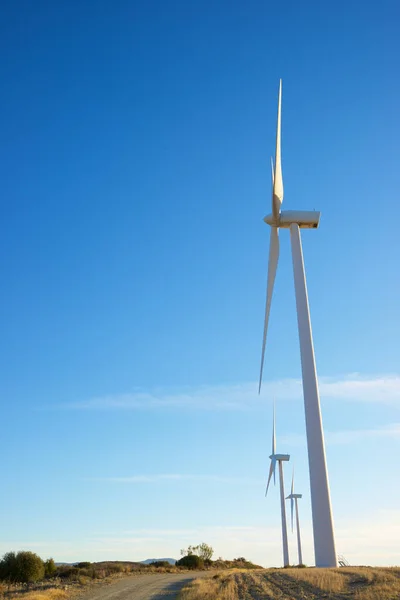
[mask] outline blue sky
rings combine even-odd
[[[266,501],[264,487],[269,465],[272,401],[276,398],[278,447],[295,458],[297,489],[305,494],[301,505],[306,563],[313,561],[300,366],[289,236],[281,232],[281,254],[272,308],[262,397],[256,396],[264,309],[269,233],[261,218],[270,211],[270,156],[273,152],[278,81],[283,78],[282,144],[286,208],[322,210],[320,230],[304,232],[303,242],[321,394],[338,550],[354,563],[400,564],[397,458],[400,444],[399,258],[400,121],[398,5],[397,1],[320,3],[210,2],[24,2],[20,0],[4,4],[0,21],[1,149],[0,324],[2,493],[0,497],[0,552],[28,548],[59,560],[143,559],[149,556],[178,556],[180,548],[206,540],[224,557],[243,555],[261,564],[281,564],[281,553],[277,488]]]

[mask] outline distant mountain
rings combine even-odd
[[[151,558],[141,561],[139,561],[143,564],[149,564],[156,561],[166,561],[170,563],[171,565],[175,565],[176,559],[172,558]]]

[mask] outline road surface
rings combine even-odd
[[[179,590],[183,587],[190,581],[198,577],[204,577],[206,573],[204,572],[197,572],[178,574],[167,573],[165,574],[157,574],[141,575],[123,578],[114,583],[91,590],[80,597],[80,600],[169,600],[174,599]]]

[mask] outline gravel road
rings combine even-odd
[[[206,572],[193,572],[182,574],[160,574],[142,575],[131,577],[127,577],[109,585],[95,589],[81,596],[79,600],[172,600],[180,589],[190,581],[196,578],[205,576]]]

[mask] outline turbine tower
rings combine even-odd
[[[286,499],[291,499],[291,528],[293,533],[294,525],[293,520],[294,514],[294,506],[296,513],[296,530],[297,534],[298,556],[298,564],[301,565],[303,564],[300,529],[299,520],[298,499],[302,498],[302,494],[298,494],[294,493],[294,470],[293,468],[292,480],[291,491],[290,495]]]
[[[273,414],[272,446],[272,453],[270,456],[271,462],[265,496],[267,496],[269,485],[273,475],[275,486],[275,472],[276,464],[278,461],[279,467],[280,492],[281,508],[282,537],[283,551],[283,558],[284,566],[288,566],[289,562],[288,539],[287,534],[286,513],[284,489],[283,466],[283,462],[290,460],[290,456],[286,454],[276,454],[276,447],[275,423],[275,408]]]
[[[281,100],[282,84],[280,80],[278,106],[275,161],[273,168],[272,213],[263,219],[271,228],[265,317],[259,385],[260,393],[263,371],[264,359],[271,302],[279,255],[279,228],[290,229],[291,242],[300,348],[309,466],[315,558],[316,567],[336,567],[337,563],[329,487],[320,403],[307,291],[300,232],[300,228],[318,228],[321,212],[311,211],[280,211],[284,193],[281,163]]]

